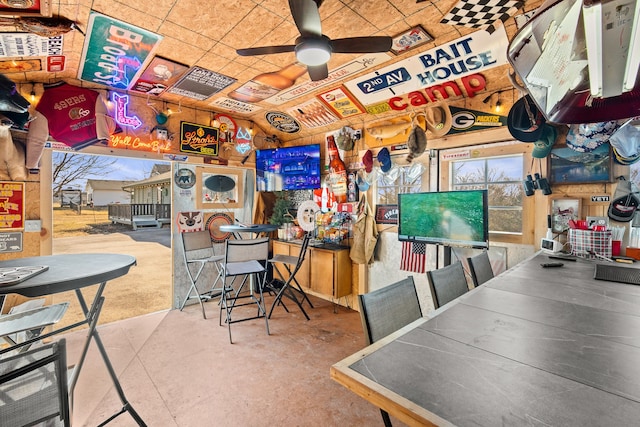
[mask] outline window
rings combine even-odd
[[[386,173],[378,172],[376,186],[376,204],[398,204],[398,193],[411,193],[420,192],[422,187],[422,177],[427,169],[420,161],[414,161],[414,163],[407,165],[394,165],[391,170]]]
[[[524,174],[523,167],[523,155],[518,155],[450,161],[451,190],[487,189],[489,206],[489,229],[491,233],[512,234],[522,234],[523,228],[523,199],[524,193],[522,183]]]

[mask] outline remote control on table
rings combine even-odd
[[[564,264],[560,262],[553,262],[549,263],[544,263],[540,264],[543,268],[547,268],[562,267]]]

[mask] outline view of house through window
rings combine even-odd
[[[453,161],[450,163],[451,173],[451,190],[488,189],[489,215],[489,229],[492,233],[515,234],[521,234],[523,225],[522,213],[523,203],[523,155],[517,155]]]

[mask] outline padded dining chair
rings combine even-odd
[[[494,277],[494,273],[486,250],[481,253],[472,257],[467,258],[467,261],[473,282],[475,288],[486,282]]]
[[[296,278],[296,275],[301,268],[305,260],[308,246],[311,237],[311,233],[305,233],[300,249],[299,255],[297,256],[278,254],[269,259],[269,263],[273,266],[274,272],[278,274],[282,280],[275,279],[265,286],[267,290],[276,294],[276,296],[272,304],[268,317],[271,318],[273,310],[277,305],[282,305],[284,309],[288,312],[286,305],[282,302],[282,298],[286,297],[296,303],[308,321],[310,319],[302,304],[306,301],[312,309],[313,306],[307,295]],[[278,264],[282,265],[288,275],[285,280],[285,273],[278,269]]]
[[[461,261],[456,261],[448,266],[427,272],[432,298],[436,309],[461,296],[469,290],[463,267]]]
[[[269,237],[261,237],[263,238],[236,240],[226,240],[223,270],[223,282],[225,288],[222,294],[220,306],[220,325],[222,325],[222,313],[225,312],[225,319],[228,329],[230,343],[232,343],[231,324],[264,317],[267,333],[269,335],[268,317],[265,310],[263,292],[265,285],[268,269],[269,247]],[[250,305],[257,305],[257,314],[253,316],[232,318],[232,313],[236,308]],[[248,281],[251,288],[246,292],[245,287]],[[233,286],[239,277],[241,283],[237,286]]]
[[[224,259],[224,255],[215,255],[209,231],[205,230],[204,231],[188,232],[181,233],[183,246],[183,258],[190,283],[190,288],[185,298],[180,307],[181,312],[189,299],[197,299],[201,307],[203,316],[206,320],[206,315],[203,301],[208,301],[217,296],[222,294],[222,263]],[[206,265],[213,265],[216,269],[216,277],[209,289],[203,292],[198,291],[197,283],[204,270]],[[219,282],[220,286],[216,287]]]
[[[3,427],[14,427],[29,426],[49,421],[54,423],[45,425],[57,425],[70,426],[70,413],[69,396],[67,379],[66,344],[65,338],[13,356],[0,361],[0,417]]]
[[[414,281],[412,275],[402,280],[366,294],[358,295],[360,314],[367,346],[422,317],[422,313]],[[388,413],[381,408],[381,415],[385,426],[390,427],[392,424]]]

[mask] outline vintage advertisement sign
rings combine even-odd
[[[131,88],[132,91],[144,93],[157,96],[163,92],[169,87],[176,83],[180,78],[190,67],[158,56],[155,56],[151,61],[140,77],[136,81]]]
[[[347,90],[341,87],[339,87],[317,95],[336,115],[342,119],[364,113],[363,107],[349,94]]]
[[[492,34],[482,30],[462,37],[389,66],[359,77],[345,84],[346,88],[364,105],[374,104],[381,101],[422,89],[443,84],[493,68],[507,64],[507,58],[506,53],[509,42],[504,27],[501,27]]]
[[[63,55],[63,36],[49,37],[43,37],[35,34],[27,33],[0,33],[0,57],[27,57],[38,56],[59,55]]]
[[[199,100],[204,100],[216,93],[227,87],[236,81],[237,79],[198,67],[192,67],[176,84],[168,89],[166,93],[170,93],[188,97]]]
[[[101,84],[117,89],[129,89],[135,80],[137,75],[141,73],[145,62],[154,52],[163,37],[159,35],[132,25],[95,12],[91,12],[87,26],[88,27],[77,77],[83,80]]]
[[[329,74],[327,78],[319,81],[309,81],[282,91],[270,98],[264,100],[270,104],[279,105],[295,99],[318,89],[335,83],[339,80],[343,79],[349,76],[381,64],[391,59],[391,56],[385,53],[371,53],[362,56],[333,70],[329,70]]]
[[[17,252],[22,252],[23,248],[23,232],[6,232],[4,233],[0,233],[0,253]]]
[[[262,107],[244,102],[235,100],[227,97],[219,97],[209,104],[215,107],[229,111],[242,114],[247,114],[259,111]]]
[[[24,230],[25,185],[23,182],[14,182],[0,181],[0,230]]]
[[[451,135],[452,134],[483,130],[490,128],[506,126],[507,124],[507,117],[495,114],[450,106],[450,109],[452,117],[452,124],[451,128],[447,134]]]
[[[288,114],[293,117],[301,124],[309,128],[315,128],[329,125],[337,121],[338,119],[333,113],[329,111],[325,105],[318,99],[313,99],[287,110]]]
[[[33,71],[41,71],[41,63],[39,59],[29,59],[27,60],[14,60],[0,61],[0,73],[13,73]]]
[[[210,156],[218,156],[218,150],[219,146],[218,141],[218,128],[192,123],[182,121],[180,125],[180,152],[199,154]]]
[[[279,131],[287,133],[295,133],[299,132],[301,128],[299,123],[296,119],[289,115],[284,113],[275,111],[265,113],[265,117],[269,124]]]

